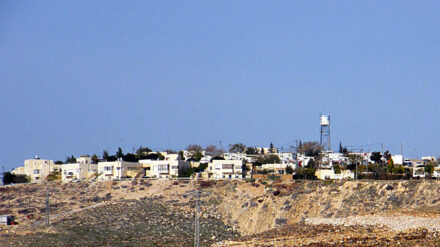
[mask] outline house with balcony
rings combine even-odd
[[[221,180],[227,180],[242,179],[242,160],[212,160],[212,162],[208,163],[208,166],[206,170],[205,170],[208,174],[208,179]]]
[[[177,177],[179,169],[190,168],[190,162],[182,161],[184,160],[179,160],[177,154],[166,154],[164,160],[147,160],[149,159],[142,160],[138,160],[143,170],[143,176],[154,178],[170,178]]]
[[[144,171],[141,164],[137,162],[127,162],[122,160],[121,158],[116,161],[112,161],[98,162],[97,168],[99,176],[98,175],[98,180],[105,181],[119,180],[125,178],[131,177],[132,178],[136,177]]]

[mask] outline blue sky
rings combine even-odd
[[[67,155],[100,154],[107,148],[113,154],[119,145],[127,152],[141,145],[161,149],[169,148],[180,149],[191,143],[223,145],[239,142],[249,145],[266,146],[272,141],[277,147],[288,147],[297,139],[319,141],[319,113],[332,115],[331,138],[335,150],[340,142],[347,146],[382,142],[393,153],[400,153],[400,143],[403,142],[405,156],[439,155],[440,140],[438,107],[440,102],[440,3],[435,1],[138,1],[0,1],[0,132],[0,164],[9,169],[23,164],[23,160],[38,155],[43,158],[64,160]],[[369,149],[380,149],[380,145],[370,145]]]

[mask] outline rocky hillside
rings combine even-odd
[[[221,213],[224,219],[236,226],[244,234],[253,234],[276,228],[283,225],[302,222],[306,219],[319,217],[328,218],[341,218],[360,215],[407,215],[427,217],[437,217],[440,210],[440,181],[414,181],[363,181],[359,182],[353,181],[334,183],[330,181],[299,181],[284,183],[273,183],[219,182],[209,190],[217,200],[215,205],[209,205],[206,210],[209,211],[214,210]]]
[[[31,239],[43,245],[50,241],[50,245],[95,245],[142,245],[147,242],[165,246],[192,246],[192,234],[194,214],[194,191],[199,188],[202,192],[200,198],[203,215],[201,222],[202,228],[202,240],[205,245],[218,244],[244,246],[250,242],[261,243],[274,240],[277,245],[300,243],[331,245],[348,238],[358,238],[360,246],[369,246],[382,241],[396,239],[403,239],[400,244],[411,238],[427,245],[437,242],[437,218],[440,212],[440,182],[429,180],[391,181],[350,181],[342,182],[320,181],[295,181],[285,182],[255,181],[163,181],[134,181],[112,182],[53,183],[49,184],[51,206],[50,210],[52,214],[63,213],[93,205],[98,206],[80,211],[75,211],[51,220],[51,228],[35,227],[35,223],[44,218],[46,186],[33,184],[0,188],[0,214],[11,213],[17,216],[18,227],[0,228],[0,238],[12,240],[26,247]],[[309,241],[296,241],[306,236],[308,232],[317,232],[320,237],[313,239],[309,236]],[[362,234],[374,228],[374,236]],[[403,229],[393,229],[394,225],[404,225]],[[295,228],[303,229],[303,233],[291,230]],[[432,227],[423,228],[427,221]],[[29,220],[26,216],[30,214],[35,218]],[[334,232],[329,236],[326,231]]]

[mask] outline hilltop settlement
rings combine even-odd
[[[145,147],[139,147],[135,153],[124,153],[120,147],[115,155],[110,155],[105,150],[101,158],[96,155],[83,155],[79,157],[67,157],[65,162],[38,158],[24,160],[24,165],[4,174],[4,184],[26,182],[36,183],[46,181],[61,180],[65,182],[73,182],[86,180],[93,181],[115,181],[127,179],[167,179],[186,178],[208,180],[233,180],[257,178],[266,178],[283,180],[302,179],[330,179],[334,180],[347,179],[398,179],[421,178],[440,178],[440,168],[435,156],[427,156],[420,159],[411,159],[405,158],[401,155],[392,155],[389,151],[381,152],[353,152],[348,150],[340,145],[339,152],[324,150],[322,145],[316,142],[299,142],[292,152],[280,152],[271,142],[269,147],[249,147],[241,143],[231,144],[227,153],[215,146],[202,147],[195,144],[189,145],[187,149],[177,152],[169,150],[165,151],[154,151]]]

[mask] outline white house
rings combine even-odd
[[[424,178],[426,176],[425,169],[423,166],[414,166],[412,170],[412,177],[417,177]]]
[[[246,159],[246,154],[244,153],[224,153],[223,156],[224,159],[227,160],[242,160]]]
[[[93,174],[98,172],[98,165],[96,164],[92,164],[91,159],[90,157],[86,156],[80,156],[82,157],[78,158],[76,163],[66,164],[61,165],[60,168],[61,168],[62,180],[66,182],[71,181],[75,179],[81,180],[86,179]]]
[[[168,178],[177,177],[179,169],[190,168],[190,163],[179,159],[177,154],[169,154],[165,156],[165,160],[139,160],[139,164],[140,163],[144,171],[144,175],[148,177],[161,178]]]
[[[212,162],[208,163],[208,167],[206,171],[208,172],[208,178],[211,179],[217,180],[224,179],[232,180],[233,179],[241,179],[242,177],[242,160],[213,160]]]
[[[142,171],[142,165],[137,162],[130,162],[122,161],[122,159],[118,159],[120,160],[114,161],[98,162],[98,171],[99,175],[98,179],[100,180],[109,181],[114,180],[118,180],[124,177],[135,177],[139,175]]]
[[[297,157],[298,166],[301,167],[307,166],[307,165],[311,159],[315,159],[313,157],[309,157],[302,154],[298,154]]]
[[[437,179],[440,178],[440,167],[436,166],[438,167],[434,167],[434,171],[433,172],[432,177],[437,178]]]
[[[294,153],[279,153],[275,154],[278,155],[280,159],[281,163],[292,163],[294,161],[293,154]]]
[[[315,172],[315,176],[319,179],[323,180],[326,179],[354,179],[354,172],[350,170],[341,170],[341,173],[337,174],[335,173],[334,169],[317,169]]]
[[[18,167],[11,172],[14,174],[20,174],[25,175],[30,177],[32,183],[33,182],[40,182],[44,180],[49,174],[51,172],[55,170],[58,166],[54,164],[53,160],[47,160],[41,159],[36,156],[35,159],[29,159],[24,161],[24,166],[22,167]]]
[[[286,171],[287,167],[290,166],[293,170],[297,169],[297,165],[293,163],[283,163],[279,164],[264,164],[260,167],[257,167],[257,170],[273,170],[275,175],[276,174],[282,175],[287,174]]]
[[[403,165],[403,156],[401,155],[392,155],[392,158],[394,165]]]

